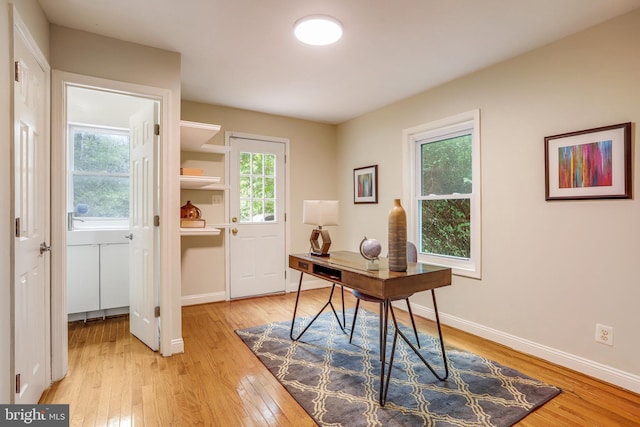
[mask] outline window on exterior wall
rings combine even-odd
[[[73,215],[73,229],[128,229],[130,184],[129,175],[130,148],[129,143],[129,130],[70,124],[68,130],[69,140],[69,210]]]
[[[421,261],[451,267],[455,274],[481,278],[480,187],[480,154],[479,111],[477,110],[405,130],[405,136],[408,146],[408,168],[411,176],[409,188],[411,206],[408,212],[408,237],[416,243]]]

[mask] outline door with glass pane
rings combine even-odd
[[[285,273],[286,265],[285,242],[285,143],[264,140],[235,137],[231,136],[229,143],[231,148],[230,159],[230,216],[232,221],[229,239],[230,299],[281,292],[285,291]]]

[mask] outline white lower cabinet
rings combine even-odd
[[[100,247],[100,301],[101,309],[106,309],[120,307],[124,307],[129,305],[129,244],[102,244]]]
[[[67,246],[67,295],[68,313],[73,313],[94,311],[100,309],[100,282],[99,274],[100,270],[99,255],[100,247],[97,245],[89,245]]]
[[[125,307],[129,306],[129,244],[108,244],[74,245],[67,247],[67,301],[69,314],[105,310],[113,308]]]

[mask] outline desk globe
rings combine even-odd
[[[379,267],[377,261],[382,250],[381,244],[378,240],[374,239],[369,239],[365,236],[360,243],[360,253],[367,261],[367,270],[379,270]]]

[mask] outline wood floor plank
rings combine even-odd
[[[129,333],[128,317],[124,316],[88,322],[69,323],[69,371],[66,377],[45,391],[40,403],[66,403],[70,405],[70,426],[272,426],[299,427],[314,426],[314,422],[238,337],[234,330],[274,322],[290,320],[295,302],[295,293],[193,306],[183,307],[183,334],[185,353],[166,358],[152,351]],[[444,326],[443,331],[446,344],[476,353],[563,389],[561,394],[521,421],[517,426],[640,426],[640,395],[628,391],[455,329]],[[298,315],[313,315],[324,303],[329,293],[329,288],[302,292]],[[436,334],[434,322],[416,316],[417,328],[425,333]],[[348,291],[345,295],[347,308],[356,304]],[[399,321],[409,323],[407,313],[398,312]],[[363,308],[377,313],[377,305],[364,304]],[[338,296],[334,296],[335,306],[340,307]]]

